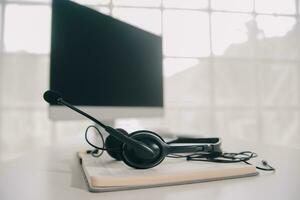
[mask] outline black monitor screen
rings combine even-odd
[[[138,106],[163,107],[162,54],[162,41],[161,37],[145,31],[91,9],[67,0],[53,0],[52,7],[52,27],[50,71],[50,89],[58,91],[63,94],[64,98],[76,105],[95,106]]]

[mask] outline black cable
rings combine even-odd
[[[92,125],[88,126],[85,132],[85,139],[88,144],[95,148],[94,150],[88,151],[86,152],[89,153],[94,157],[98,157],[102,156],[102,155],[106,149],[105,146],[103,134],[101,132],[96,126]],[[103,146],[101,147],[95,145],[90,142],[88,138],[88,132],[90,128],[94,128],[99,135],[101,139]],[[99,150],[101,150],[100,154],[99,151]]]
[[[85,133],[85,139],[87,143],[91,146],[95,148],[94,150],[89,150],[86,152],[90,154],[94,157],[98,157],[102,156],[103,153],[109,149],[105,148],[105,143],[103,135],[99,129],[96,126],[92,125],[91,125],[87,127]],[[103,143],[102,147],[97,146],[89,141],[88,136],[88,132],[90,128],[94,128],[99,135],[101,139],[102,145]],[[113,151],[119,151],[119,148],[111,148],[108,150]],[[100,149],[100,154],[99,152]]]
[[[243,152],[235,153],[222,153],[222,154],[215,157],[209,154],[198,152],[200,153],[195,153],[186,155],[172,154],[166,157],[175,158],[186,158],[187,161],[201,161],[206,162],[225,163],[233,163],[244,162],[245,164],[252,165],[249,161],[253,158],[259,157],[258,156],[255,152],[247,151],[241,151]],[[257,169],[267,171],[275,171],[275,168],[274,168],[267,163],[268,162],[263,160],[262,163],[264,167],[255,166]]]

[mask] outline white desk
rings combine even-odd
[[[64,200],[68,199],[75,200],[88,200],[92,199],[111,200],[137,200],[176,199],[180,200],[189,199],[201,199],[205,200],[220,199],[226,199],[231,200],[235,199],[252,200],[256,199],[300,200],[300,150],[291,149],[259,145],[253,146],[248,144],[246,148],[241,145],[235,145],[237,149],[241,150],[250,149],[255,150],[269,160],[271,164],[275,166],[277,170],[275,174],[262,172],[259,176],[246,178],[211,182],[177,186],[146,189],[103,193],[91,193],[87,191],[82,172],[81,173],[75,152],[84,146],[82,144],[71,144],[57,145],[44,149],[39,150],[30,155],[26,155],[19,159],[5,164],[0,167],[0,199],[3,200],[60,200]]]

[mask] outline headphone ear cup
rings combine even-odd
[[[130,134],[129,136],[134,139],[142,143],[152,149],[155,154],[155,156],[151,158],[145,158],[141,155],[140,154],[138,150],[131,146],[129,146],[125,144],[123,144],[122,154],[122,158],[123,162],[129,166],[130,166],[137,169],[146,169],[154,167],[159,164],[163,161],[166,155],[166,153],[164,149],[165,142],[164,141],[160,136],[155,133],[150,131],[143,130],[141,131],[137,131]]]
[[[109,155],[116,160],[118,160],[118,161],[122,160],[122,152],[123,142],[120,141],[114,137],[110,135],[106,138],[105,142],[105,146],[107,150],[106,150]],[[123,129],[116,128],[118,129],[115,129],[122,133],[126,135],[128,135],[128,133]]]

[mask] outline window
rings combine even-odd
[[[166,10],[163,14],[163,20],[164,28],[163,26],[164,51],[164,55],[169,56],[206,57],[210,55],[209,30],[208,14],[204,12],[198,11],[190,11]]]
[[[247,24],[251,19],[252,21],[252,16],[248,14],[231,13],[227,13],[213,12],[212,15],[212,39],[213,53],[216,55],[223,55],[225,52],[231,45],[236,44],[243,43],[247,41],[248,41],[248,33]]]
[[[16,52],[23,51],[29,53],[49,53],[50,39],[50,10],[49,6],[39,5],[28,5],[8,4],[5,9],[4,36],[4,45],[5,51],[10,52]]]
[[[296,1],[294,0],[259,0],[255,1],[255,10],[259,13],[268,13],[273,14],[271,13],[282,14],[295,14],[296,10]]]
[[[266,38],[279,37],[281,37],[285,35],[295,27],[293,26],[297,23],[296,22],[295,18],[291,17],[281,16],[280,16],[258,15],[256,19],[258,28],[259,29],[263,32],[263,36]]]
[[[142,7],[160,7],[161,3],[161,1],[159,0],[112,0],[113,6],[125,6]]]
[[[131,24],[148,31],[157,34],[161,34],[161,13],[159,9],[154,9],[134,8],[113,8],[112,12],[113,16],[117,18],[127,22],[127,23]]]
[[[211,0],[211,3],[212,9],[217,10],[235,11],[247,12],[251,12],[253,9],[253,0]]]
[[[178,0],[163,0],[163,6],[166,8],[181,8],[198,9],[203,9],[208,7],[208,0],[184,0],[186,1]]]

